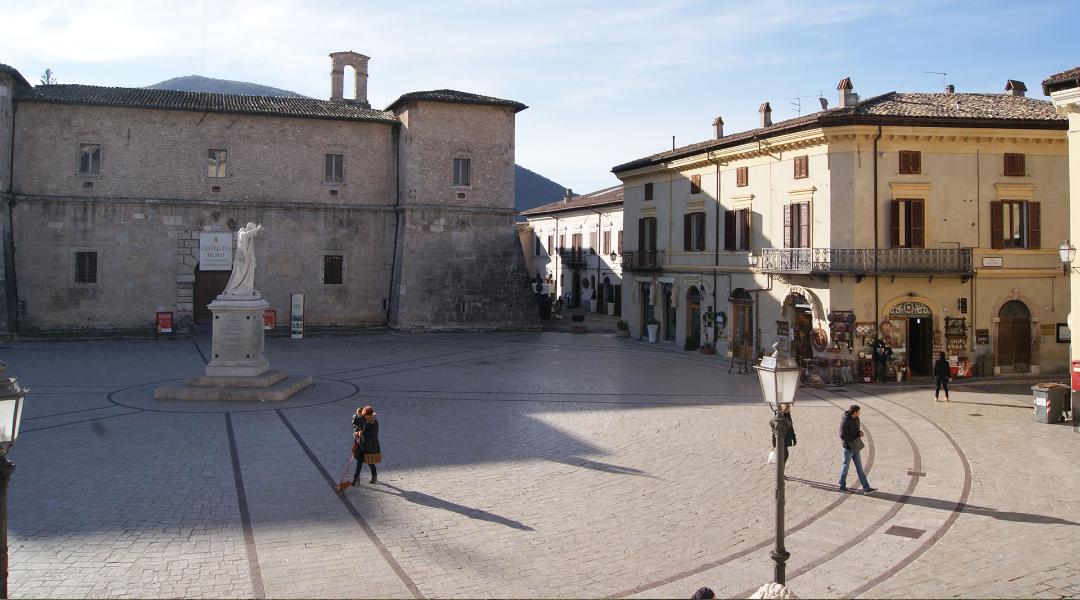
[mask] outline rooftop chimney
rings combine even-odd
[[[947,84],[945,87],[945,93],[948,94],[954,94],[955,92],[955,86],[952,84]]]
[[[853,85],[849,77],[846,77],[840,81],[837,87],[839,98],[839,102],[838,106],[841,108],[851,107],[858,103],[859,100],[858,95],[853,92]]]
[[[565,191],[564,196],[562,200],[563,203],[567,203],[572,199],[574,195],[571,188],[566,188]]]
[[[723,128],[724,123],[721,117],[718,116],[712,123],[714,127],[715,131],[715,138],[720,139],[724,137]]]
[[[771,116],[772,110],[770,104],[766,101],[759,106],[760,120],[760,127],[768,127],[772,125],[772,120]]]
[[[1011,95],[1016,96],[1024,97],[1027,90],[1026,85],[1021,81],[1013,80],[1009,79],[1005,87],[1005,91],[1011,93]]]
[[[331,61],[331,93],[330,100],[334,102],[351,103],[366,108],[370,108],[367,96],[368,61],[370,57],[351,51],[337,52],[329,54]],[[344,70],[348,65],[354,68],[354,98],[350,99],[344,98]]]

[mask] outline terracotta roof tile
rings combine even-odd
[[[955,126],[999,124],[1022,127],[1067,128],[1066,118],[1057,115],[1052,103],[1039,99],[1003,94],[955,93],[906,93],[890,92],[863,100],[851,107],[833,108],[775,123],[771,126],[754,129],[700,142],[649,156],[615,166],[612,171],[617,173],[689,156],[702,152],[733,146],[751,139],[768,137],[814,127],[860,123],[896,122],[911,125]]]
[[[1076,67],[1071,69],[1052,75],[1042,82],[1044,94],[1048,95],[1054,91],[1076,87],[1080,87],[1080,67]]]
[[[8,75],[15,79],[20,84],[28,88],[31,86],[18,70],[6,64],[0,63],[0,72]]]
[[[441,90],[421,91],[411,92],[404,94],[387,107],[388,112],[401,103],[414,100],[453,103],[499,106],[514,108],[516,113],[527,108],[525,104],[515,101],[446,89]]]
[[[26,102],[37,102],[175,110],[247,114],[304,118],[395,123],[399,120],[393,113],[363,108],[353,104],[298,97],[249,96],[245,95],[137,88],[107,87],[67,84],[55,84],[35,87],[17,94],[16,100]]]
[[[574,197],[565,202],[561,200],[523,211],[519,214],[528,216],[559,212],[598,206],[621,204],[623,200],[622,184]]]

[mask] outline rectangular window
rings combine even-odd
[[[736,170],[736,183],[737,187],[746,187],[748,184],[748,167],[738,167]]]
[[[329,183],[341,183],[344,181],[343,158],[343,154],[325,154],[325,181]]]
[[[97,252],[88,252],[80,251],[75,253],[75,283],[80,284],[97,284]]]
[[[807,201],[799,203],[792,203],[784,206],[784,248],[810,248],[810,205]]]
[[[655,217],[645,217],[639,219],[639,231],[638,246],[639,252],[650,253],[656,251],[657,238],[657,221]]]
[[[227,173],[227,151],[223,149],[210,149],[208,152],[208,178],[225,178]]]
[[[572,248],[576,253],[580,253],[583,247],[583,237],[581,233],[571,234],[571,240]]]
[[[1004,176],[1023,176],[1026,174],[1025,163],[1025,154],[1020,154],[1006,153],[1004,156]]]
[[[646,183],[644,187],[645,200],[650,201],[654,199],[654,183]]]
[[[565,235],[560,235],[559,240],[559,245],[558,249],[561,251],[562,250],[566,247],[565,244]]]
[[[596,254],[598,246],[597,232],[590,232],[589,237],[589,248],[590,254]]]
[[[892,201],[891,210],[891,246],[895,248],[925,248],[925,205],[923,199],[898,199]]]
[[[471,186],[471,159],[463,158],[455,158],[453,161],[453,186]]]
[[[921,174],[921,151],[899,151],[899,170],[900,174]]]
[[[535,256],[541,256],[543,253],[543,248],[539,236],[535,234],[534,239],[534,252]]]
[[[617,252],[621,255],[623,252],[623,230],[619,230],[617,237]]]
[[[552,235],[548,235],[547,240],[547,251],[549,254],[553,252],[554,248],[554,236]]]
[[[701,175],[693,175],[690,179],[690,194],[701,194]]]
[[[611,253],[611,230],[603,231],[603,254],[607,255]]]
[[[705,212],[695,212],[684,215],[684,251],[701,251],[705,250]]]
[[[101,164],[101,148],[100,144],[80,144],[79,167],[78,173],[81,175],[99,175]]]
[[[1041,247],[1041,226],[1040,203],[1017,200],[1005,200],[991,202],[991,248],[1019,248],[1036,249]]]
[[[726,251],[749,251],[752,247],[751,227],[752,211],[748,208],[725,211],[725,234],[724,242]]]
[[[804,155],[802,156],[794,157],[794,179],[808,178],[808,156]]]
[[[343,284],[343,257],[339,255],[325,255],[323,265],[323,284]]]

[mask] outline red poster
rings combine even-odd
[[[264,309],[264,330],[273,330],[276,326],[276,309]]]
[[[158,333],[172,333],[173,329],[173,312],[156,312],[156,324]]]

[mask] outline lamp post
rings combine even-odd
[[[2,377],[7,365],[0,360],[0,598],[8,598],[7,584],[8,578],[7,513],[7,485],[16,466],[6,456],[17,436],[22,415],[24,398],[29,389],[22,389],[14,378]]]
[[[784,544],[784,522],[785,482],[784,475],[787,426],[787,420],[781,417],[781,411],[790,409],[794,402],[794,396],[799,382],[800,368],[794,358],[779,355],[779,341],[773,345],[772,354],[762,358],[759,364],[754,367],[758,375],[764,400],[775,413],[771,423],[776,442],[776,492],[775,547],[770,554],[775,563],[774,581],[782,586],[786,584],[786,562],[790,555],[786,550]]]
[[[1060,259],[1063,265],[1063,274],[1068,274],[1072,263],[1076,253],[1076,248],[1071,244],[1069,240],[1066,240],[1058,249]]]

